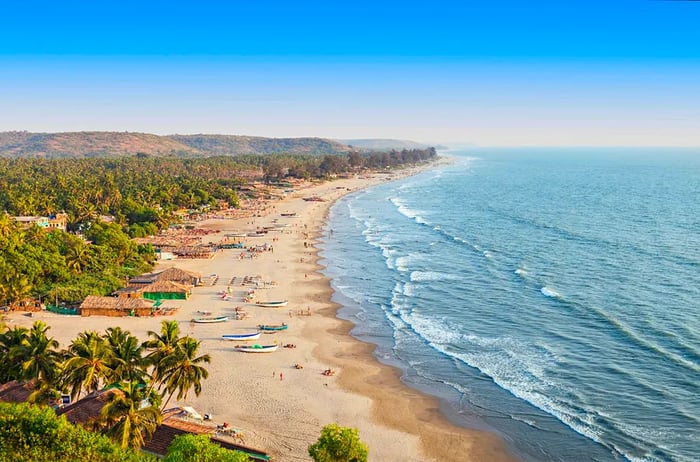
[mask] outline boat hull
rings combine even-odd
[[[265,307],[282,307],[287,306],[288,302],[289,301],[274,301],[272,302],[259,302],[255,303],[256,306]]]
[[[268,353],[276,351],[279,347],[276,345],[254,345],[252,346],[236,347],[237,351],[249,353]]]
[[[258,328],[261,332],[270,333],[286,330],[288,329],[288,325],[275,326],[273,325],[259,325]]]
[[[228,334],[222,335],[223,340],[237,341],[241,341],[256,340],[260,338],[261,332],[254,332],[256,333],[244,334]]]
[[[192,322],[199,323],[217,323],[224,322],[228,320],[228,316],[222,316],[224,317],[208,318],[194,318],[193,317]]]

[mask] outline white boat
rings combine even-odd
[[[251,332],[253,333],[231,334],[226,334],[222,335],[223,340],[240,341],[256,340],[260,338],[261,332]]]
[[[215,323],[224,322],[228,320],[228,316],[220,316],[218,317],[206,317],[194,318],[193,317],[192,322],[199,323]]]
[[[287,306],[288,302],[289,301],[283,300],[285,301],[259,301],[255,303],[256,306],[265,307],[282,307]]]
[[[262,345],[256,344],[254,345],[238,345],[234,348],[238,351],[250,353],[267,353],[276,351],[279,346],[275,344],[271,345]]]

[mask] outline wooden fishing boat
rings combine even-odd
[[[260,338],[261,332],[260,331],[256,332],[249,333],[233,334],[226,334],[222,335],[223,340],[239,341],[243,341],[256,340]]]
[[[255,344],[253,345],[238,345],[234,348],[238,351],[250,353],[267,353],[276,351],[279,345],[263,345]]]
[[[288,325],[284,323],[283,323],[279,325],[258,325],[258,329],[263,332],[274,332],[286,330],[288,329]]]
[[[297,214],[294,212],[290,213],[281,213],[281,216],[284,217],[296,217]]]
[[[254,304],[257,306],[264,307],[282,307],[287,306],[288,302],[289,301],[283,300],[285,301],[258,301]]]
[[[194,318],[193,317],[192,322],[199,323],[217,323],[224,322],[228,320],[228,316],[220,316],[218,317],[204,317]]]

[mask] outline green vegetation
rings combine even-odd
[[[149,332],[150,339],[141,343],[130,333],[118,327],[110,328],[102,335],[92,331],[81,332],[71,343],[67,350],[60,350],[57,342],[47,334],[50,327],[38,320],[31,329],[16,327],[0,332],[0,383],[15,380],[40,384],[39,388],[30,397],[30,401],[39,404],[52,404],[63,393],[69,392],[74,399],[109,386],[120,390],[111,395],[108,403],[103,407],[101,417],[90,426],[115,439],[120,447],[139,448],[160,422],[162,394],[167,392],[168,400],[177,392],[177,399],[185,398],[192,388],[198,396],[201,391],[201,381],[209,375],[203,365],[210,362],[209,355],[197,355],[201,342],[189,336],[180,337],[177,321],[163,321],[160,333]],[[151,350],[147,356],[142,355],[147,350]]]
[[[308,448],[309,454],[315,462],[366,462],[368,458],[368,448],[359,438],[359,433],[357,429],[342,427],[336,424],[329,424],[322,429],[321,434],[317,442]]]
[[[155,259],[155,254],[151,246],[139,246],[129,239],[120,226],[114,223],[95,223],[84,231],[85,238],[92,240],[91,244],[76,236],[59,230],[48,230],[34,226],[24,231],[9,215],[3,214],[0,218],[0,306],[30,297],[38,297],[51,304],[59,300],[70,303],[77,303],[89,295],[102,295],[110,293],[123,286],[125,279],[150,270]]]
[[[238,207],[240,189],[246,182],[242,176],[279,184],[289,178],[322,179],[348,173],[390,168],[426,160],[436,156],[435,149],[430,149],[315,156],[284,154],[202,158],[153,157],[146,154],[117,158],[42,158],[0,159],[0,209],[7,213],[0,215],[0,305],[30,297],[39,297],[45,300],[77,303],[89,295],[105,295],[121,287],[127,278],[149,270],[156,256],[150,246],[138,246],[128,238],[155,234],[176,220],[175,212],[182,209],[205,211],[223,207]],[[80,231],[90,243],[74,235],[35,227],[23,231],[10,217],[24,215],[47,216],[66,212],[69,231]],[[107,223],[100,220],[103,215],[114,217],[114,222]]]
[[[121,462],[134,462],[157,461],[155,457],[119,447],[106,437],[71,424],[61,417],[57,417],[54,411],[47,407],[39,407],[27,404],[16,404],[0,403],[0,462],[62,461]]]
[[[245,136],[217,135],[203,135],[171,135],[166,138],[181,143],[204,154],[218,156],[242,155],[247,154],[260,155],[280,153],[321,155],[328,154],[345,154],[352,149],[348,146],[332,140],[317,138],[272,138]]]
[[[34,133],[22,131],[0,132],[0,157],[51,157],[55,158],[82,157],[107,157],[130,156],[141,154],[152,156],[180,156],[191,157],[244,155],[249,154],[260,155],[284,152],[294,154],[341,154],[350,151],[350,147],[333,140],[317,138],[270,138],[246,136],[218,135],[180,135],[160,136],[152,134],[128,132],[75,132],[53,133]]]
[[[164,462],[247,462],[249,459],[247,455],[238,451],[230,451],[212,443],[208,435],[188,435],[177,436],[168,448]]]

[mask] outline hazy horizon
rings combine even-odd
[[[388,2],[337,6],[315,1],[297,5],[269,2],[265,6],[207,1],[192,6],[184,2],[121,2],[118,8],[72,2],[7,5],[4,17],[13,19],[0,29],[0,131],[60,132],[71,131],[125,131],[164,134],[208,133],[274,137],[318,137],[336,139],[390,138],[433,144],[474,144],[482,146],[637,146],[700,147],[700,48],[700,2],[651,1],[606,3],[545,1],[526,3],[508,0],[495,5],[443,2],[428,6]]]

